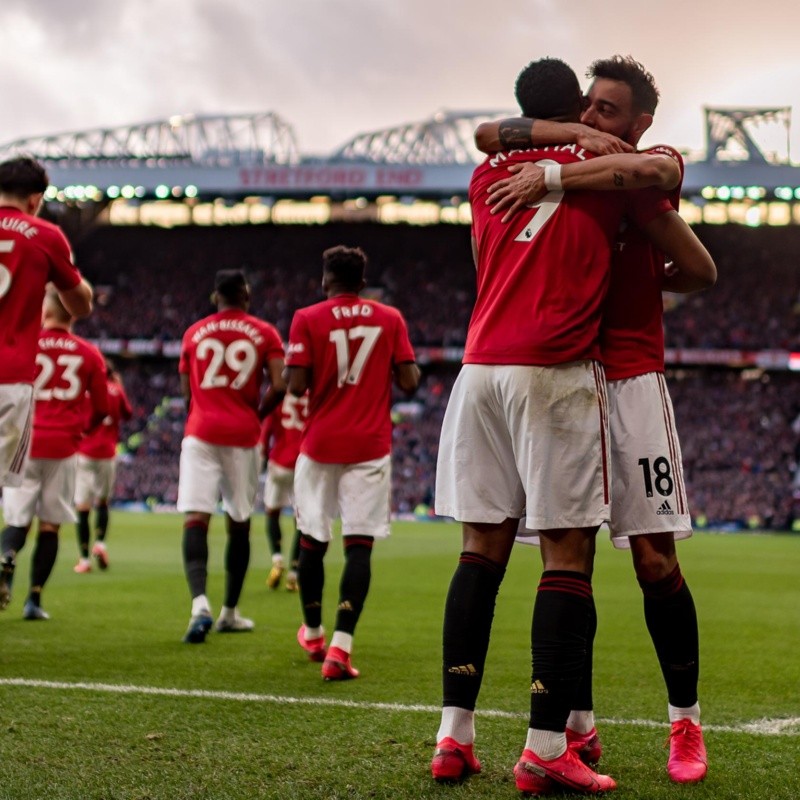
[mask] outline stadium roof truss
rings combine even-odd
[[[771,108],[725,108],[705,107],[705,117],[707,153],[706,161],[717,163],[734,160],[765,164],[790,164],[789,139],[791,120],[791,107]],[[771,133],[782,133],[783,142],[775,142],[781,149],[767,149],[759,139],[764,139],[766,130],[772,128]]]
[[[49,164],[57,161],[60,166],[108,163],[149,162],[156,167],[162,164],[184,163],[204,167],[214,167],[260,163],[291,164],[299,160],[297,144],[293,129],[274,112],[262,112],[251,114],[213,115],[176,115],[168,119],[125,126],[26,138],[13,141],[0,148],[0,157],[4,158],[21,153],[29,154]]]
[[[274,112],[224,115],[183,115],[136,125],[20,139],[0,147],[0,159],[23,152],[33,155],[46,163],[52,183],[50,199],[68,202],[98,202],[119,197],[136,199],[193,197],[232,200],[250,196],[299,199],[322,195],[338,198],[393,196],[437,199],[446,203],[465,196],[474,166],[483,158],[474,146],[474,130],[480,122],[515,115],[509,110],[441,111],[424,120],[358,134],[327,157],[300,157],[293,129]],[[744,192],[750,197],[800,200],[800,167],[791,164],[788,151],[790,108],[705,108],[707,145],[705,159],[687,162],[683,190],[684,197],[711,199]]]
[[[358,135],[339,148],[331,157],[335,160],[360,161],[395,164],[442,165],[466,164],[473,166],[483,158],[474,145],[474,130],[481,122],[502,117],[514,116],[515,112],[492,110],[488,111],[440,111],[428,119]]]

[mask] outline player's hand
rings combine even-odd
[[[544,169],[532,163],[510,165],[508,170],[512,175],[494,183],[487,188],[488,197],[485,204],[493,206],[490,213],[495,214],[505,210],[502,221],[507,222],[518,212],[542,199],[548,192],[544,184]]]
[[[605,155],[635,152],[635,148],[617,137],[611,134],[596,130],[584,125],[578,125],[579,129],[576,140],[576,144],[585,149],[598,155]]]

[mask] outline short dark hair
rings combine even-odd
[[[577,76],[570,66],[560,59],[547,57],[530,63],[518,74],[515,86],[515,96],[524,116],[532,118],[578,120],[582,109],[582,93]]]
[[[643,65],[631,56],[614,55],[610,58],[598,60],[592,63],[587,72],[587,78],[601,78],[623,82],[629,86],[631,90],[634,112],[654,114],[660,97],[653,75]]]
[[[248,286],[246,277],[243,271],[234,269],[224,269],[216,272],[214,284],[214,291],[229,304],[238,305],[244,302],[248,299]]]
[[[323,271],[331,276],[335,282],[346,288],[356,290],[360,289],[363,282],[367,264],[367,256],[361,248],[355,247],[348,247],[340,245],[325,250],[322,255],[323,259]]]
[[[49,184],[49,178],[45,169],[39,162],[29,156],[20,156],[0,163],[0,193],[24,199],[34,194],[44,193]]]

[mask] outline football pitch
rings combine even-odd
[[[254,519],[251,566],[240,607],[257,625],[249,634],[210,634],[204,645],[182,644],[190,602],[180,562],[181,518],[176,515],[112,513],[109,541],[111,569],[80,576],[71,572],[77,556],[73,526],[63,528],[58,562],[42,599],[52,619],[37,623],[21,619],[34,536],[19,557],[13,602],[0,616],[0,800],[221,800],[229,798],[393,798],[517,798],[511,771],[525,740],[530,672],[529,636],[532,600],[540,571],[538,551],[521,545],[515,551],[500,593],[476,726],[483,773],[458,786],[438,786],[428,774],[439,718],[441,609],[461,543],[457,526],[437,523],[395,523],[392,537],[374,548],[372,589],[357,632],[353,660],[363,677],[351,682],[325,683],[294,640],[301,619],[298,595],[264,586],[269,560],[261,516]],[[800,797],[800,536],[700,534],[679,545],[682,566],[697,603],[701,629],[701,701],[710,765],[706,782],[691,787],[671,784],[666,775],[666,696],[643,619],[640,594],[626,553],[615,552],[601,533],[594,582],[599,619],[595,668],[595,708],[605,749],[601,769],[618,779],[620,800],[636,798],[757,798],[787,800]],[[222,593],[224,533],[217,517],[210,538],[210,596],[218,613]],[[338,539],[327,555],[324,622],[331,633],[342,558]]]

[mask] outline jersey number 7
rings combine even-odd
[[[535,212],[526,225],[514,239],[519,242],[531,242],[555,213],[564,195],[564,191],[549,191],[542,199],[530,206]],[[555,165],[559,163],[551,159],[545,159],[535,162],[537,166]]]

